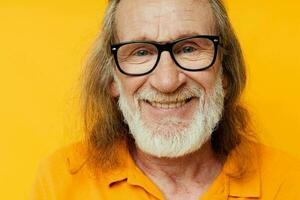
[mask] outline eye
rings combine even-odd
[[[179,43],[174,47],[174,51],[173,51],[175,54],[182,55],[194,54],[198,52],[200,49],[199,45],[197,43],[189,41],[187,42],[188,41],[184,41],[180,43]]]
[[[133,53],[135,54],[132,55],[139,56],[140,57],[149,55],[151,53],[147,50],[139,50]]]
[[[185,53],[191,53],[197,50],[197,49],[191,46],[186,46],[182,48],[182,52]]]

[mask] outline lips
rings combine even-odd
[[[199,102],[199,98],[198,98],[194,96],[193,97],[189,97],[180,98],[174,99],[164,98],[157,99],[157,98],[149,100],[151,99],[144,99],[139,101],[140,112],[142,116],[143,119],[149,123],[156,123],[161,124],[164,120],[169,119],[174,119],[183,121],[190,120],[194,117],[195,111],[197,110]]]
[[[149,104],[153,107],[163,109],[174,109],[179,108],[183,106],[191,100],[193,98],[189,98],[179,101],[154,101],[144,100],[145,102]]]

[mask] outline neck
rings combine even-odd
[[[165,185],[171,186],[172,190],[177,190],[184,185],[188,186],[192,184],[196,187],[206,189],[210,185],[220,172],[222,167],[222,163],[213,152],[210,141],[206,143],[197,151],[188,155],[177,158],[161,158],[155,157],[145,153],[137,148],[132,151],[132,155],[135,161],[138,166],[158,187],[161,185],[165,187]]]

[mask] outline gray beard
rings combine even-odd
[[[222,116],[224,98],[224,94],[222,84],[222,73],[220,72],[216,81],[214,88],[205,94],[203,89],[196,86],[183,88],[183,91],[189,91],[199,98],[199,103],[192,119],[188,121],[184,121],[179,118],[173,117],[171,116],[157,123],[147,123],[143,120],[138,101],[153,93],[157,96],[158,95],[156,91],[142,91],[134,96],[134,105],[129,105],[121,84],[117,77],[115,75],[115,79],[120,95],[118,102],[119,108],[123,114],[125,121],[128,125],[130,130],[130,133],[133,137],[138,148],[142,151],[150,155],[157,157],[161,157],[174,158],[183,156],[199,150],[203,144],[207,142]]]

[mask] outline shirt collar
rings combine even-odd
[[[119,166],[118,164],[117,168],[111,169],[106,172],[102,172],[104,173],[100,176],[104,177],[104,182],[106,186],[110,187],[115,183],[125,180],[129,179],[128,178],[129,171],[131,167],[131,162],[133,162],[129,153],[126,143],[125,142],[120,144],[119,144],[117,149],[117,153],[119,161]]]
[[[225,162],[223,170],[226,175],[226,177],[228,184],[228,195],[233,197],[252,198],[259,198],[261,195],[261,176],[259,166],[259,158],[258,156],[259,154],[257,150],[259,149],[259,145],[257,144],[252,144],[251,147],[251,162],[249,167],[247,168],[245,173],[240,176],[242,177],[236,178],[235,178],[229,175],[230,174],[236,170],[235,164],[235,160],[239,158],[237,156],[236,150],[233,150],[231,154],[228,157],[226,162]]]
[[[253,155],[252,169],[248,171],[247,175],[244,175],[240,178],[234,178],[228,175],[232,173],[235,169],[234,165],[235,155],[233,152],[227,159],[220,174],[211,186],[208,191],[210,194],[215,192],[215,197],[219,195],[221,200],[225,194],[232,197],[255,198],[260,197],[261,193],[261,185],[260,174],[257,156]],[[127,144],[123,143],[118,150],[119,151],[118,155],[122,160],[122,164],[116,169],[110,171],[109,173],[105,174],[105,182],[106,186],[111,187],[116,183],[122,181],[126,181],[132,185],[137,185],[141,186],[146,189],[146,190],[160,199],[163,199],[160,191],[150,180],[136,165],[133,160],[129,152]]]
[[[130,155],[128,146],[126,142],[123,142],[118,149],[118,156],[121,160],[120,165],[118,168],[112,170],[107,173],[103,174],[105,177],[105,185],[108,187],[113,187],[113,185],[119,182],[123,181],[127,181],[128,184],[142,187],[147,191],[158,198],[159,199],[163,199],[163,196],[161,192],[158,188],[137,166],[133,160],[132,156]]]

